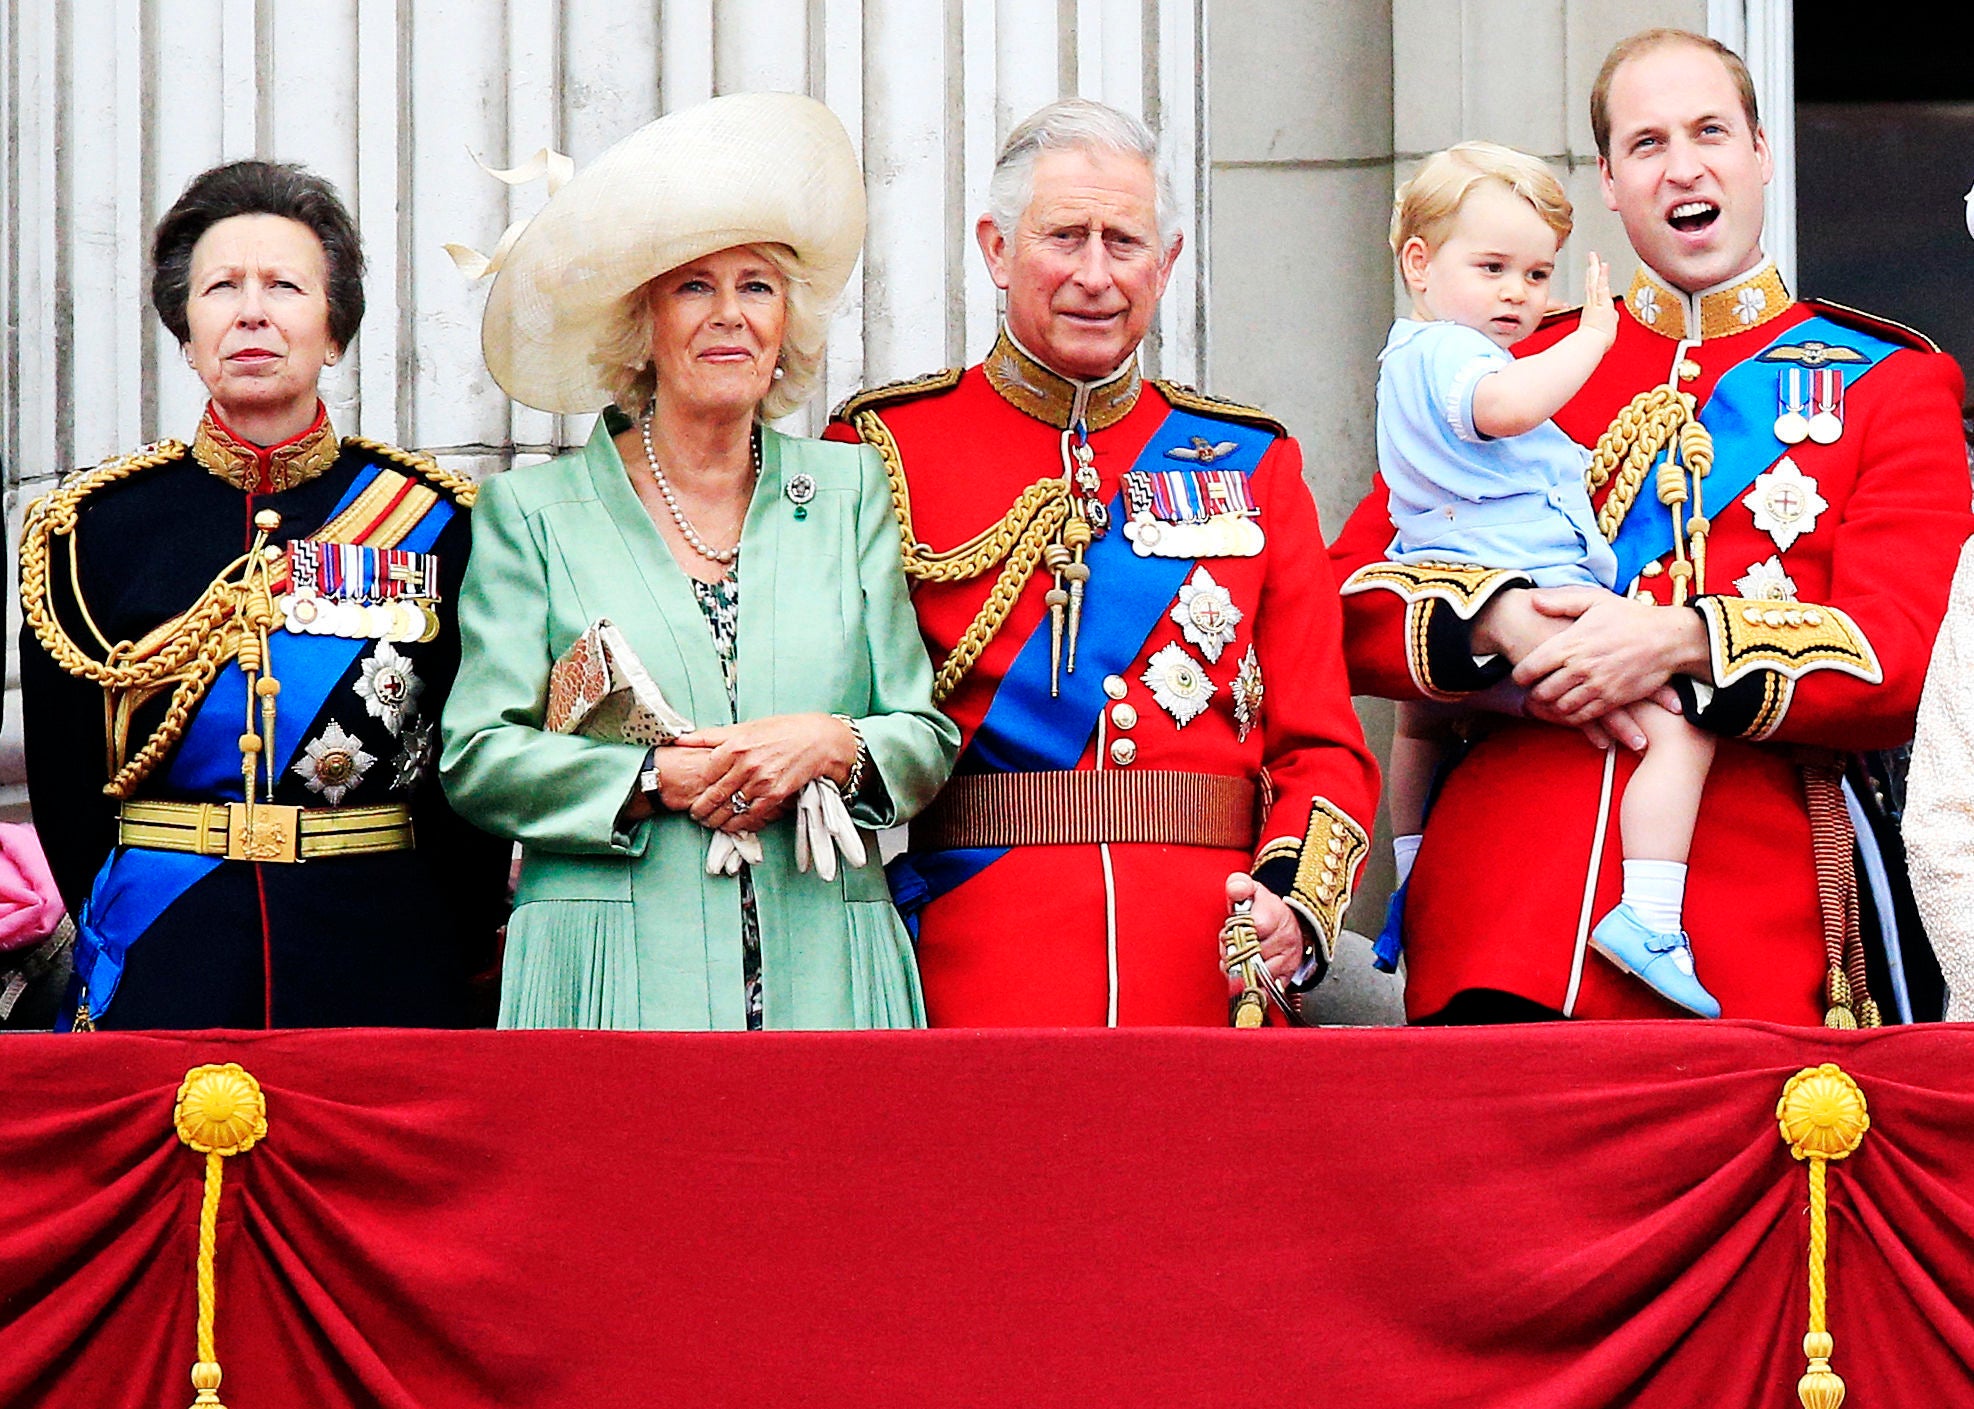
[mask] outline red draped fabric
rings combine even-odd
[[[266,1088],[270,1133],[228,1164],[219,1240],[218,1350],[230,1409],[751,1404],[1510,1406],[1793,1405],[1806,1312],[1807,1173],[1776,1136],[1775,1102],[1796,1069],[1832,1059],[1858,1080],[1872,1123],[1859,1154],[1831,1169],[1831,1331],[1856,1407],[1974,1404],[1974,1032],[1949,1026],[1850,1034],[1690,1022],[1451,1031],[936,1033],[766,1036],[345,1032],[0,1039],[0,1405],[111,1409],[190,1404],[201,1161],[171,1133],[173,1095],[188,1067],[237,1060]]]

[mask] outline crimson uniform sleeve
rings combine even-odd
[[[1374,475],[1370,489],[1329,550],[1330,567],[1341,588],[1346,655],[1353,692],[1396,700],[1448,699],[1487,688],[1509,674],[1510,662],[1498,657],[1476,662],[1470,647],[1471,620],[1496,592],[1511,586],[1533,586],[1531,580],[1517,573],[1497,569],[1402,565],[1384,561],[1394,535],[1384,480]]]
[[[1872,375],[1896,381],[1847,414],[1844,438],[1856,437],[1858,476],[1835,533],[1827,601],[1787,604],[1793,611],[1728,597],[1702,598],[1719,689],[1711,694],[1683,689],[1696,722],[1720,734],[1853,750],[1895,747],[1911,737],[1918,700],[1962,546],[1974,528],[1961,408],[1962,376],[1950,356],[1904,349]]]
[[[1327,951],[1336,936],[1369,845],[1379,786],[1378,769],[1352,705],[1350,679],[1345,667],[1342,614],[1314,503],[1303,480],[1300,447],[1287,437],[1276,440],[1253,476],[1270,553],[1254,635],[1265,687],[1262,714],[1264,758],[1273,793],[1256,859],[1255,876],[1294,907]]]

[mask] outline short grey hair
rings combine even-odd
[[[1153,175],[1156,193],[1155,215],[1162,249],[1167,251],[1182,233],[1173,185],[1159,154],[1157,138],[1141,120],[1106,104],[1079,97],[1058,100],[1037,111],[1012,130],[992,172],[988,192],[989,216],[1003,235],[1011,237],[1033,196],[1034,163],[1045,150],[1110,150],[1143,159]]]
[[[757,408],[757,417],[766,422],[784,417],[808,402],[820,388],[832,307],[816,294],[814,283],[792,249],[779,243],[746,246],[770,262],[786,281],[786,315],[780,358],[783,376],[773,383]],[[651,286],[673,271],[666,270],[647,281],[621,300],[591,359],[617,407],[632,416],[639,415],[655,393],[656,376],[651,356],[654,326]]]

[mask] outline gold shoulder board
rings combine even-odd
[[[847,421],[862,411],[893,403],[945,392],[957,385],[963,374],[964,368],[950,367],[941,370],[892,382],[858,392],[849,397],[832,412],[832,420]]]
[[[344,449],[356,449],[414,472],[448,494],[462,507],[471,508],[477,496],[477,483],[469,477],[441,466],[430,456],[359,436],[347,436],[341,441]]]
[[[1257,408],[1209,394],[1187,385],[1163,379],[1153,379],[1152,383],[1171,404],[1179,409],[1210,417],[1215,417],[1261,428],[1285,437],[1288,433],[1282,423]]]

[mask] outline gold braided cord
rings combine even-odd
[[[217,1362],[214,1326],[216,1309],[216,1228],[223,1187],[224,1157],[214,1150],[205,1155],[205,1179],[199,1226],[196,1279],[198,1302],[196,1329],[196,1349],[199,1362]]]
[[[477,496],[477,482],[465,475],[442,467],[430,456],[364,437],[348,436],[342,440],[342,447],[359,449],[413,471],[447,492],[463,507],[472,508]]]
[[[1614,539],[1660,453],[1694,421],[1696,403],[1692,395],[1661,385],[1640,393],[1618,415],[1598,440],[1585,475],[1586,488],[1593,496],[1609,482],[1611,491],[1598,512],[1598,526],[1608,541]]]
[[[979,613],[940,667],[933,687],[933,704],[942,704],[954,691],[1001,628],[1048,545],[1052,542],[1068,516],[1068,504],[1060,498],[1043,506],[1011,553]]]
[[[1069,520],[1069,490],[1062,478],[1050,476],[1026,487],[998,522],[950,550],[936,550],[915,537],[909,489],[897,442],[875,409],[856,413],[853,423],[863,441],[876,449],[885,468],[894,513],[900,526],[903,568],[908,579],[938,582],[964,582],[980,576],[999,564],[1002,570],[977,615],[936,672],[933,692],[935,706],[949,698],[1003,626],[1027,582]]]
[[[79,647],[59,621],[50,589],[49,566],[53,538],[64,538],[74,577],[79,507],[91,492],[177,459],[186,452],[183,443],[168,440],[131,456],[115,459],[78,474],[29,507],[21,547],[22,615],[43,648],[63,671],[115,694],[147,697],[169,686],[173,693],[164,721],[137,754],[124,762],[112,757],[113,776],[103,791],[124,799],[180,738],[221,666],[237,653],[241,634],[233,619],[241,609],[244,584],[228,580],[248,562],[245,557],[235,560],[208,586],[191,608],[139,643],[113,643],[100,661]]]
[[[943,582],[965,581],[981,575],[1002,561],[1033,527],[1034,520],[1048,504],[1066,499],[1068,488],[1059,476],[1046,477],[1024,489],[1008,512],[999,521],[952,549],[939,551],[917,539],[913,527],[909,488],[897,442],[877,412],[868,409],[857,414],[854,424],[863,440],[877,450],[885,468],[894,511],[900,525],[906,576],[916,579]]]

